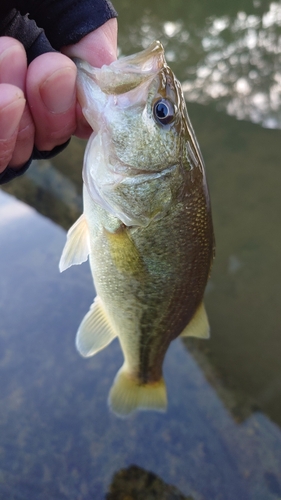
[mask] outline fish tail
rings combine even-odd
[[[158,381],[153,383],[140,385],[138,380],[130,375],[124,366],[118,371],[109,394],[109,399],[108,401],[110,409],[119,417],[126,417],[135,410],[152,410],[165,412],[167,405],[167,398],[165,382],[163,378]]]

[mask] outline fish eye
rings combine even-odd
[[[173,120],[175,116],[175,108],[171,101],[167,99],[161,98],[154,103],[153,110],[154,117],[157,123],[164,125],[170,124]]]

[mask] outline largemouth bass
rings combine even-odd
[[[203,302],[203,295],[210,271],[214,250],[214,240],[210,204],[202,156],[189,119],[180,85],[165,60],[163,46],[155,41],[149,48],[135,55],[125,57],[99,69],[93,67],[81,60],[76,60],[78,71],[78,97],[84,114],[94,131],[86,147],[83,171],[83,186],[84,212],[68,233],[60,264],[61,271],[74,264],[79,264],[89,258],[97,296],[78,329],[76,340],[77,349],[85,357],[94,355],[118,336],[124,356],[124,364],[117,374],[109,395],[109,406],[117,415],[125,416],[137,409],[165,410],[167,405],[166,389],[162,373],[163,360],[171,341],[180,335],[209,338],[209,325]]]

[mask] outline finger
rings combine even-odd
[[[35,127],[35,144],[38,149],[42,151],[50,151],[56,146],[62,144],[69,139],[76,129],[76,68],[74,63],[70,59],[63,55],[58,53],[46,53],[36,58],[30,65],[27,72],[26,87],[26,92]]]
[[[4,84],[0,84],[0,173],[8,166],[13,154],[17,138],[18,130],[25,106],[25,100],[23,92],[18,87],[8,84],[2,83]]]
[[[25,90],[25,83],[27,68],[27,63],[25,50],[22,44],[13,38],[7,37],[0,37],[0,83],[7,83],[16,86],[24,92]],[[16,141],[14,141],[14,150],[9,162],[9,166],[14,167],[21,167],[30,157],[33,149],[34,139],[34,127],[32,118],[27,104],[26,104],[19,124],[18,124]],[[7,108],[5,113],[11,114],[11,110]],[[1,117],[3,122],[5,114]]]
[[[76,108],[76,117],[77,125],[74,134],[77,137],[83,139],[88,139],[93,131],[91,127],[84,117],[80,104],[77,101]]]
[[[109,20],[100,27],[82,38],[78,43],[64,47],[60,50],[69,57],[77,57],[85,60],[95,67],[100,67],[105,64],[109,64],[117,59],[117,21],[115,18]],[[78,102],[77,111],[77,127],[75,135],[82,138],[88,138],[92,130],[91,130],[82,113],[80,106]]]
[[[10,83],[21,88],[24,92],[25,88],[25,80],[27,64],[25,50],[22,44],[16,40],[12,38],[2,36],[4,37],[0,37],[0,83]]]
[[[78,43],[61,48],[61,51],[69,57],[78,57],[85,60],[93,66],[100,67],[105,64],[109,64],[117,59],[117,20],[114,18],[109,20],[101,26],[81,39]]]
[[[19,124],[16,141],[13,153],[9,163],[9,166],[13,168],[19,168],[27,162],[31,156],[34,146],[35,127],[33,123],[32,117],[27,104],[26,104]]]

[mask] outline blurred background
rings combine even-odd
[[[165,47],[167,61],[182,84],[191,118],[205,161],[211,197],[217,245],[216,259],[206,298],[212,329],[212,339],[205,344],[189,341],[189,349],[201,350],[225,387],[233,392],[240,407],[258,406],[281,425],[281,329],[280,286],[281,268],[280,252],[281,174],[280,144],[281,140],[281,3],[255,0],[239,0],[235,2],[176,0],[164,2],[156,0],[132,4],[129,0],[116,0],[114,4],[119,14],[119,56],[127,55],[145,48],[155,39],[159,39]],[[24,178],[1,188],[35,207],[40,212],[68,229],[82,211],[81,172],[85,143],[74,138],[69,148],[51,162],[42,162],[33,166]]]
[[[212,275],[206,291],[206,304],[211,326],[211,340],[202,342],[191,339],[185,342],[185,347],[192,356],[225,407],[237,423],[244,421],[256,412],[261,412],[279,427],[281,423],[281,261],[280,257],[281,237],[281,160],[281,3],[262,0],[237,0],[233,2],[222,0],[166,0],[143,0],[137,3],[126,0],[115,0],[114,4],[119,14],[119,56],[127,55],[145,48],[155,39],[159,39],[165,47],[167,61],[182,84],[190,116],[205,160],[212,205],[217,248]],[[30,205],[66,230],[82,212],[81,175],[85,142],[73,138],[70,147],[50,162],[35,162],[25,176],[0,188]],[[274,495],[267,498],[281,498],[281,485],[268,476]]]

